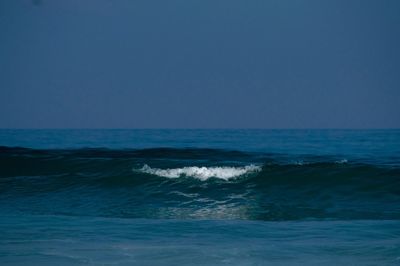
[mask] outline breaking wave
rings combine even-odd
[[[133,218],[213,219],[284,220],[319,219],[393,219],[400,220],[400,167],[356,162],[335,157],[306,156],[299,158],[277,154],[262,154],[210,149],[169,149],[161,148],[138,150],[80,149],[62,150],[40,150],[0,147],[0,209],[8,213],[23,212],[29,213],[98,216]]]
[[[202,167],[194,166],[168,169],[152,168],[145,164],[140,170],[134,169],[134,171],[139,171],[145,173],[159,176],[169,178],[178,178],[183,176],[196,178],[204,181],[210,178],[216,178],[220,179],[227,180],[252,173],[260,172],[263,169],[259,166],[255,165],[249,165],[242,167],[229,167],[225,166],[209,167]]]

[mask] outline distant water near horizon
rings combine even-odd
[[[400,130],[338,130],[190,129],[72,129],[59,130],[0,129],[0,265],[7,265],[238,265],[336,265],[343,262],[352,265],[400,265]]]

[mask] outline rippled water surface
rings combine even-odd
[[[354,265],[396,265],[400,260],[400,130],[0,130],[0,231],[0,262],[7,264],[59,264],[152,265],[156,264],[249,265],[335,265],[339,262]]]

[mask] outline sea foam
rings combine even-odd
[[[241,167],[224,166],[214,167],[202,167],[194,166],[178,168],[167,169],[153,168],[145,164],[141,169],[137,170],[144,173],[170,178],[178,178],[184,176],[191,177],[199,179],[203,181],[212,178],[217,178],[227,180],[248,174],[261,171],[261,167],[256,165],[249,165]]]

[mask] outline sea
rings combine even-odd
[[[280,130],[259,129],[0,129],[0,265],[286,265],[400,265],[400,129],[377,130],[297,129]]]

